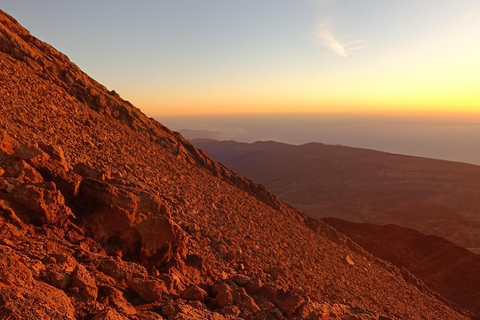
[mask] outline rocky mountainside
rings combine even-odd
[[[400,268],[404,268],[423,281],[431,288],[438,292],[447,299],[451,300],[468,309],[479,318],[480,318],[480,266],[480,256],[456,245],[440,237],[431,235],[427,236],[413,230],[404,228],[394,225],[377,225],[356,223],[334,218],[325,218],[324,221],[333,226],[374,255],[392,263]]]
[[[0,10],[0,319],[81,319],[85,320],[160,319],[469,319],[472,313],[441,297],[415,277],[405,276],[401,269],[368,253],[345,236],[323,222],[312,219],[284,203],[263,187],[255,184],[220,165],[177,134],[144,115],[136,108],[86,75],[64,55],[32,36],[11,17]]]
[[[480,198],[480,166],[454,162],[386,153],[377,151],[342,146],[313,143],[297,146],[274,142],[238,143],[233,141],[193,140],[196,146],[208,152],[213,158],[250,179],[266,186],[282,199],[313,217],[319,218],[329,216],[360,222],[379,224],[394,224],[414,229],[426,234],[436,234],[472,251],[480,249],[480,208],[477,203]]]

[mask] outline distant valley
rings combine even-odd
[[[358,222],[366,222],[376,224],[394,224],[415,229],[423,233],[441,236],[459,245],[477,252],[480,245],[480,208],[478,204],[480,197],[480,167],[463,163],[394,154],[364,149],[317,143],[311,143],[298,146],[274,142],[239,143],[232,141],[220,141],[205,139],[194,139],[195,146],[206,151],[216,160],[250,179],[267,187],[288,203],[304,211],[313,218],[336,217]]]

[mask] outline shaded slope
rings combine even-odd
[[[12,319],[222,319],[313,319],[330,318],[377,319],[381,316],[402,319],[462,319],[466,318],[420,282],[413,285],[403,279],[399,269],[373,257],[324,223],[310,219],[279,200],[267,190],[224,168],[189,143],[90,78],[54,49],[34,38],[12,18],[0,12],[0,231],[0,316]]]
[[[193,140],[196,146],[206,151],[216,160],[254,181],[263,184],[284,200],[314,217],[332,216],[359,222],[366,222],[380,224],[390,223],[412,228],[427,234],[436,234],[466,248],[480,247],[480,219],[478,203],[480,196],[480,167],[468,164],[394,154],[364,149],[311,143],[299,146],[273,142],[239,143],[231,141]]]
[[[325,218],[323,220],[345,234],[372,254],[380,258],[391,262],[399,267],[403,267],[409,271],[445,297],[467,308],[480,318],[480,273],[480,256],[475,254],[444,239],[433,235],[427,236],[413,230],[393,225],[383,225],[361,224],[333,218]]]

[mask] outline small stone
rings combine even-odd
[[[36,146],[30,145],[32,146],[21,145],[15,150],[15,154],[14,155],[19,158],[25,160],[29,160],[33,158],[41,156],[40,157],[48,160],[49,156],[48,155]]]
[[[238,285],[241,286],[245,286],[245,284],[251,279],[247,276],[238,274],[236,275],[235,275],[230,279]]]
[[[105,173],[101,170],[96,168],[94,168],[84,163],[76,163],[73,168],[73,172],[81,176],[98,180],[100,180],[105,181],[106,177]]]
[[[92,320],[126,320],[129,319],[125,317],[120,315],[119,313],[112,309],[108,310],[105,310],[98,313],[95,316]]]
[[[233,297],[233,301],[235,305],[237,305],[240,309],[243,317],[249,317],[252,315],[256,314],[260,309],[253,298],[246,293],[245,289],[240,287],[234,291]]]
[[[162,307],[162,311],[161,311],[163,315],[168,317],[169,316],[173,315],[177,313],[177,310],[174,305],[167,305]]]
[[[79,291],[80,291],[78,287],[70,287],[69,290],[70,293],[75,295],[79,293]]]
[[[231,287],[224,283],[220,283],[222,284],[217,284],[213,286],[212,291],[216,296],[216,299],[219,306],[222,307],[233,304],[233,291]]]
[[[62,167],[65,171],[66,170],[68,169],[68,165],[64,155],[64,153],[61,147],[57,146],[49,145],[48,145],[40,147],[50,156],[50,159],[57,161]]]
[[[253,278],[246,283],[244,287],[247,293],[249,294],[253,294],[258,293],[261,289],[263,285],[262,281],[257,278]]]
[[[179,276],[174,274],[161,274],[157,277],[160,279],[164,282],[169,293],[176,294],[177,294],[185,290],[185,286],[183,285],[181,280]]]
[[[288,296],[279,303],[278,306],[282,312],[286,314],[287,315],[293,315],[295,312],[305,301],[304,299],[296,294],[291,294]]]
[[[52,273],[50,276],[50,281],[53,286],[59,289],[61,289],[63,290],[67,288],[71,281],[69,276],[61,272],[52,272]]]
[[[192,307],[196,309],[200,310],[204,309],[204,306],[202,302],[197,300],[195,301],[190,301],[188,304]]]
[[[237,306],[233,305],[223,307],[220,311],[220,313],[225,316],[238,317],[240,314],[240,310]]]
[[[147,302],[153,302],[161,299],[163,294],[167,292],[167,290],[164,281],[150,280],[145,280],[138,278],[132,278],[127,280],[127,285],[137,293],[141,298]]]
[[[119,290],[111,286],[105,285],[107,286],[102,286],[102,290],[104,293],[109,302],[109,305],[117,310],[123,314],[133,314],[137,312],[135,308],[126,300],[122,292]]]
[[[0,135],[0,150],[10,155],[12,155],[17,147],[18,146],[18,142],[5,132],[1,132]]]
[[[5,188],[4,188],[7,193],[9,193],[13,192],[14,189],[15,191],[15,186],[12,184],[7,184]]]
[[[77,265],[74,270],[72,274],[72,285],[78,288],[81,297],[86,300],[96,300],[98,293],[98,289],[95,282],[94,278],[90,274],[82,265]]]
[[[139,320],[163,320],[164,318],[160,315],[157,313],[149,311],[145,311],[140,313],[135,314],[135,317]]]
[[[224,271],[221,272],[223,273],[221,273],[219,278],[222,280],[226,280],[228,278],[228,274]]]
[[[345,259],[346,259],[346,261],[349,265],[353,265],[352,266],[356,264],[354,262],[349,255],[347,255]]]
[[[200,300],[200,301],[206,298],[207,297],[207,293],[203,289],[196,285],[193,285],[182,292],[180,296],[184,299],[189,301]]]

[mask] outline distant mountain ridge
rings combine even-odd
[[[265,185],[282,199],[313,217],[322,217],[331,216],[353,221],[380,224],[390,223],[415,229],[426,234],[433,234],[441,236],[465,248],[480,248],[480,208],[477,203],[480,198],[480,166],[456,162],[393,154],[371,150],[335,145],[312,143],[298,146],[270,141],[249,143],[200,139],[194,139],[195,146],[208,152],[214,159],[254,181]]]

